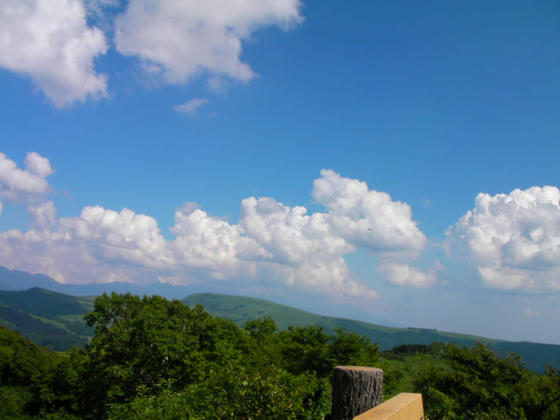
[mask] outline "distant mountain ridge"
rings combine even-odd
[[[132,293],[140,296],[145,294],[149,295],[156,294],[171,299],[182,299],[187,295],[193,293],[193,289],[185,286],[175,286],[165,283],[154,283],[143,285],[122,282],[100,283],[81,284],[65,283],[67,284],[60,283],[45,275],[41,274],[32,274],[18,270],[11,270],[4,267],[0,266],[0,290],[13,291],[24,291],[29,289],[35,287],[75,296],[96,296],[101,294],[114,292],[119,293]]]
[[[434,329],[388,327],[350,319],[323,316],[260,299],[212,293],[203,293],[187,296],[182,302],[190,306],[198,304],[203,305],[207,311],[214,315],[230,319],[239,325],[243,325],[248,320],[270,316],[281,329],[292,325],[296,326],[315,325],[324,327],[327,332],[332,332],[339,327],[368,338],[375,343],[379,343],[381,350],[388,350],[398,345],[407,344],[430,344],[434,342],[454,343],[464,346],[471,346],[477,342],[482,342],[499,354],[515,352],[519,354],[530,369],[539,372],[543,372],[547,364],[560,369],[560,345],[525,342],[512,342],[470,335],[439,331]]]
[[[76,345],[83,345],[93,334],[82,318],[92,307],[93,296],[108,292],[143,294],[158,294],[168,298],[177,298],[177,294],[188,289],[167,285],[162,286],[169,294],[127,283],[116,283],[92,285],[73,285],[61,284],[44,275],[27,273],[0,267],[0,293],[0,325],[17,330],[23,335],[38,343],[55,350],[64,350]],[[560,368],[560,345],[523,342],[512,342],[470,335],[445,332],[431,329],[389,327],[356,320],[324,316],[261,299],[212,293],[184,294],[178,297],[189,306],[200,304],[213,315],[230,319],[242,326],[247,320],[269,316],[274,319],[279,327],[315,325],[322,326],[328,333],[341,328],[366,337],[373,342],[379,343],[383,351],[402,344],[429,344],[436,341],[468,346],[480,341],[499,353],[517,352],[530,369],[542,372],[547,364]]]

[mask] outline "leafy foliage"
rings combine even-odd
[[[95,330],[95,336],[84,350],[75,354],[73,358],[83,357],[82,363],[77,363],[84,382],[77,398],[93,418],[128,418],[137,416],[161,416],[163,411],[173,419],[175,407],[195,418],[319,418],[328,411],[330,388],[328,378],[334,366],[343,363],[376,362],[377,348],[366,340],[353,334],[340,331],[334,336],[327,334],[319,327],[298,327],[280,332],[271,318],[248,322],[245,328],[239,328],[231,321],[211,316],[200,306],[190,308],[178,301],[170,301],[156,296],[140,298],[136,296],[114,294],[101,296],[95,300],[93,311],[86,316],[87,322]]]
[[[0,326],[0,402],[0,418],[24,419],[50,415],[60,411],[59,399],[57,392],[59,388],[57,382],[57,373],[60,362],[60,358],[48,350],[35,344],[16,333]],[[58,418],[72,418],[63,411],[59,413]]]
[[[526,370],[517,356],[499,357],[483,344],[465,349],[451,344],[406,345],[378,354],[378,347],[365,338],[338,328],[331,334],[320,326],[293,326],[281,331],[271,318],[250,320],[242,328],[228,320],[212,316],[199,305],[191,308],[178,301],[171,301],[158,297],[111,294],[98,297],[85,319],[95,335],[84,348],[76,348],[61,357],[4,328],[0,328],[0,399],[5,403],[0,406],[0,418],[88,419],[321,419],[330,409],[330,375],[335,365],[360,365],[381,367],[384,371],[385,398],[400,392],[423,392],[427,414],[430,419],[560,419],[560,372],[550,367],[543,376]]]
[[[424,369],[415,380],[416,390],[424,395],[427,416],[431,419],[520,419],[557,419],[558,408],[560,403],[558,399],[558,383],[553,385],[558,373],[550,368],[546,376],[540,376],[524,369],[518,355],[509,355],[505,358],[499,357],[482,343],[470,348],[461,348],[454,345],[446,345],[443,349],[442,358],[449,362],[449,369],[441,369],[431,365]]]

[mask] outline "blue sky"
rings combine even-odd
[[[370,319],[384,318],[398,324],[450,330],[510,339],[560,343],[560,215],[557,160],[560,134],[559,2],[466,2],[242,0],[221,1],[89,0],[6,0],[0,6],[0,162],[0,265],[49,275],[59,281],[74,283],[96,281],[164,282],[262,297],[329,314]]]

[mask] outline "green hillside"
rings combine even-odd
[[[66,315],[89,313],[93,306],[93,298],[77,297],[65,294],[55,292],[37,287],[33,287],[25,291],[0,291],[0,302],[29,313],[50,318]]]
[[[433,329],[403,328],[388,327],[350,319],[327,317],[260,299],[210,293],[187,296],[182,302],[192,307],[200,303],[213,315],[229,319],[240,325],[244,325],[246,321],[268,316],[275,320],[280,329],[286,329],[290,326],[322,326],[329,334],[340,328],[368,338],[371,342],[379,344],[382,351],[406,344],[419,344],[428,345],[434,342],[453,343],[462,346],[471,346],[477,342],[482,342],[499,354],[518,353],[529,368],[542,373],[547,365],[560,368],[560,346],[556,345],[522,342],[510,342],[468,335],[444,332]],[[0,325],[16,330],[26,337],[53,350],[64,350],[87,343],[93,333],[83,319],[83,315],[92,309],[93,298],[76,297],[39,288],[33,288],[26,291],[0,291]]]
[[[199,304],[203,305],[207,311],[214,315],[230,319],[239,325],[243,325],[248,320],[266,317],[271,317],[282,330],[291,325],[297,326],[316,325],[324,327],[327,332],[332,332],[336,329],[341,328],[366,337],[375,343],[379,344],[381,350],[387,350],[403,344],[423,344],[428,345],[434,342],[453,343],[463,346],[471,346],[477,342],[482,342],[499,354],[514,352],[518,353],[530,369],[542,373],[548,363],[556,368],[560,367],[560,346],[546,344],[523,342],[510,342],[469,335],[439,331],[434,329],[406,328],[388,327],[355,320],[322,316],[283,305],[260,299],[211,293],[190,295],[182,301],[186,304],[192,306]]]
[[[26,291],[0,291],[0,324],[8,328],[19,331],[22,335],[41,345],[53,350],[61,351],[76,346],[84,345],[93,334],[91,329],[86,325],[82,316],[93,308],[92,299],[88,298],[80,298],[39,288],[33,288]]]

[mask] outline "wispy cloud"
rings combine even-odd
[[[209,100],[206,98],[194,98],[182,104],[174,106],[175,111],[185,114],[190,117],[194,117],[198,116],[198,112],[201,107],[209,103]]]

